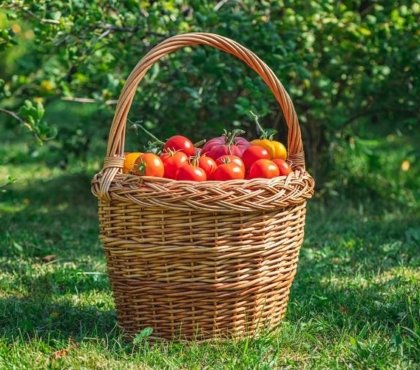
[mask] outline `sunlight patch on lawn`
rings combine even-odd
[[[324,285],[340,289],[352,287],[356,288],[365,289],[373,286],[374,285],[393,285],[397,286],[401,284],[409,284],[416,283],[420,284],[420,271],[414,268],[401,266],[397,266],[381,272],[371,274],[367,277],[358,273],[352,276],[346,275],[347,276],[339,275],[333,275],[321,277],[321,283]]]

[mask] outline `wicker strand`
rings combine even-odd
[[[167,179],[161,179],[118,174],[111,186],[109,192],[112,200],[124,202],[128,201],[143,207],[158,207],[162,209],[175,209],[188,211],[192,209],[213,212],[252,212],[258,210],[273,210],[293,204],[300,204],[313,196],[314,180],[304,171],[295,171],[286,177],[278,177],[270,180],[262,179],[202,182],[182,181],[174,181]],[[94,195],[99,197],[100,187],[102,183],[101,178],[105,174],[97,174],[92,181],[92,190]]]

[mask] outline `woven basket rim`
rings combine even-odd
[[[293,171],[287,176],[281,176],[270,179],[260,179],[198,182],[190,181],[180,181],[162,178],[136,176],[129,174],[117,174],[114,178],[109,189],[110,200],[120,201],[128,203],[135,203],[142,206],[168,210],[172,209],[182,211],[233,212],[243,212],[268,211],[304,203],[313,196],[314,188],[314,180],[306,170],[301,169]],[[100,185],[103,174],[99,172],[92,180],[92,192],[100,201]]]
[[[284,181],[291,176],[298,178],[308,177],[313,178],[307,170],[301,167],[295,169],[288,175],[277,176],[273,178],[264,178],[242,179],[220,181],[214,180],[199,181],[177,180],[162,177],[144,176],[137,175],[126,173],[120,173],[115,176],[114,182],[121,182],[122,179],[137,179],[140,183],[149,184],[155,183],[158,184],[176,184],[180,186],[184,185],[188,186],[201,187],[208,185],[214,185],[223,184],[226,186],[232,185],[233,186],[248,186],[254,184],[259,184],[263,183],[267,185],[277,183],[280,181]],[[103,176],[103,171],[99,171],[93,176],[92,183],[99,180],[99,178]],[[96,197],[99,194],[94,193]]]

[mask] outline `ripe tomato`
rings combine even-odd
[[[213,175],[213,180],[219,181],[223,181],[237,179],[244,179],[245,175],[243,168],[242,168],[237,164],[233,162],[228,163],[220,164],[217,168]]]
[[[193,156],[195,153],[195,149],[193,143],[187,138],[183,136],[179,135],[175,135],[170,138],[165,142],[164,147],[164,151],[179,151],[183,152],[188,156]]]
[[[144,153],[137,158],[132,172],[138,175],[143,176],[163,177],[164,173],[164,166],[162,161],[160,157],[155,154],[151,153]]]
[[[271,178],[279,176],[279,169],[276,164],[272,161],[267,159],[259,159],[252,164],[249,170],[249,177],[250,179],[255,178]]]
[[[249,169],[254,162],[260,159],[270,159],[270,155],[268,151],[264,147],[257,145],[251,145],[243,154],[242,159],[244,163],[246,168]]]
[[[233,155],[223,155],[216,160],[216,164],[218,165],[230,163],[234,163],[237,164],[245,173],[245,166],[243,161],[240,157]]]
[[[290,166],[285,160],[281,159],[273,159],[272,161],[276,164],[279,169],[280,176],[287,176],[290,172],[291,174],[292,170]]]
[[[181,152],[175,152],[172,151],[168,152],[163,152],[160,156],[163,162],[164,166],[164,177],[172,179],[176,179],[177,173],[180,167],[181,167],[188,162],[188,157],[185,153]]]
[[[251,140],[251,145],[257,145],[263,147],[268,151],[270,155],[270,159],[276,159],[278,158],[282,159],[286,159],[287,157],[287,151],[285,147],[281,142],[273,140],[265,139],[256,139],[252,141]]]
[[[177,179],[176,177],[177,180],[198,181],[206,181],[207,179],[206,173],[202,168],[189,164],[185,164],[178,170]]]
[[[230,133],[227,132],[222,136],[210,139],[204,145],[202,149],[202,153],[207,155],[216,160],[219,156],[228,155],[242,156],[243,153],[250,144],[245,138],[240,137],[236,136],[242,131],[237,130]]]
[[[211,179],[211,178],[217,167],[217,165],[215,161],[211,158],[207,156],[200,156],[198,159],[198,166],[203,169],[206,173],[207,179]]]
[[[128,152],[124,153],[124,158],[123,173],[128,173],[132,172],[135,162],[137,159],[142,153],[140,152]]]
[[[274,150],[273,159],[281,159],[285,160],[287,157],[287,150],[285,146],[280,142],[274,140],[270,142],[272,143]]]

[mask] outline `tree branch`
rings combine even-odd
[[[0,112],[2,112],[14,118],[15,119],[24,126],[28,128],[31,131],[33,131],[33,129],[31,125],[23,119],[15,112],[2,108],[0,108]]]
[[[218,11],[221,8],[227,3],[230,1],[228,0],[222,0],[218,2],[214,7],[214,11]]]
[[[140,25],[134,26],[116,26],[112,24],[106,23],[108,24],[98,24],[97,27],[105,31],[114,32],[127,32],[132,33],[140,30],[141,26]],[[147,31],[149,32],[145,32],[145,36],[150,36],[167,37],[168,35],[163,33],[155,32]]]
[[[17,120],[22,123],[24,122],[23,119],[14,112],[3,108],[0,108],[0,112],[2,112],[11,116]]]
[[[63,97],[62,100],[65,101],[81,103],[86,104],[91,104],[95,103],[99,104],[103,103],[106,105],[113,105],[117,104],[118,100],[110,99],[112,100],[106,100],[105,102],[91,98],[79,97]]]
[[[8,6],[6,6],[6,8],[19,10],[23,12],[33,18],[38,20],[40,23],[56,25],[58,25],[61,23],[57,20],[45,18],[42,18],[37,15],[29,10],[23,8],[23,7],[16,4],[12,4]]]

